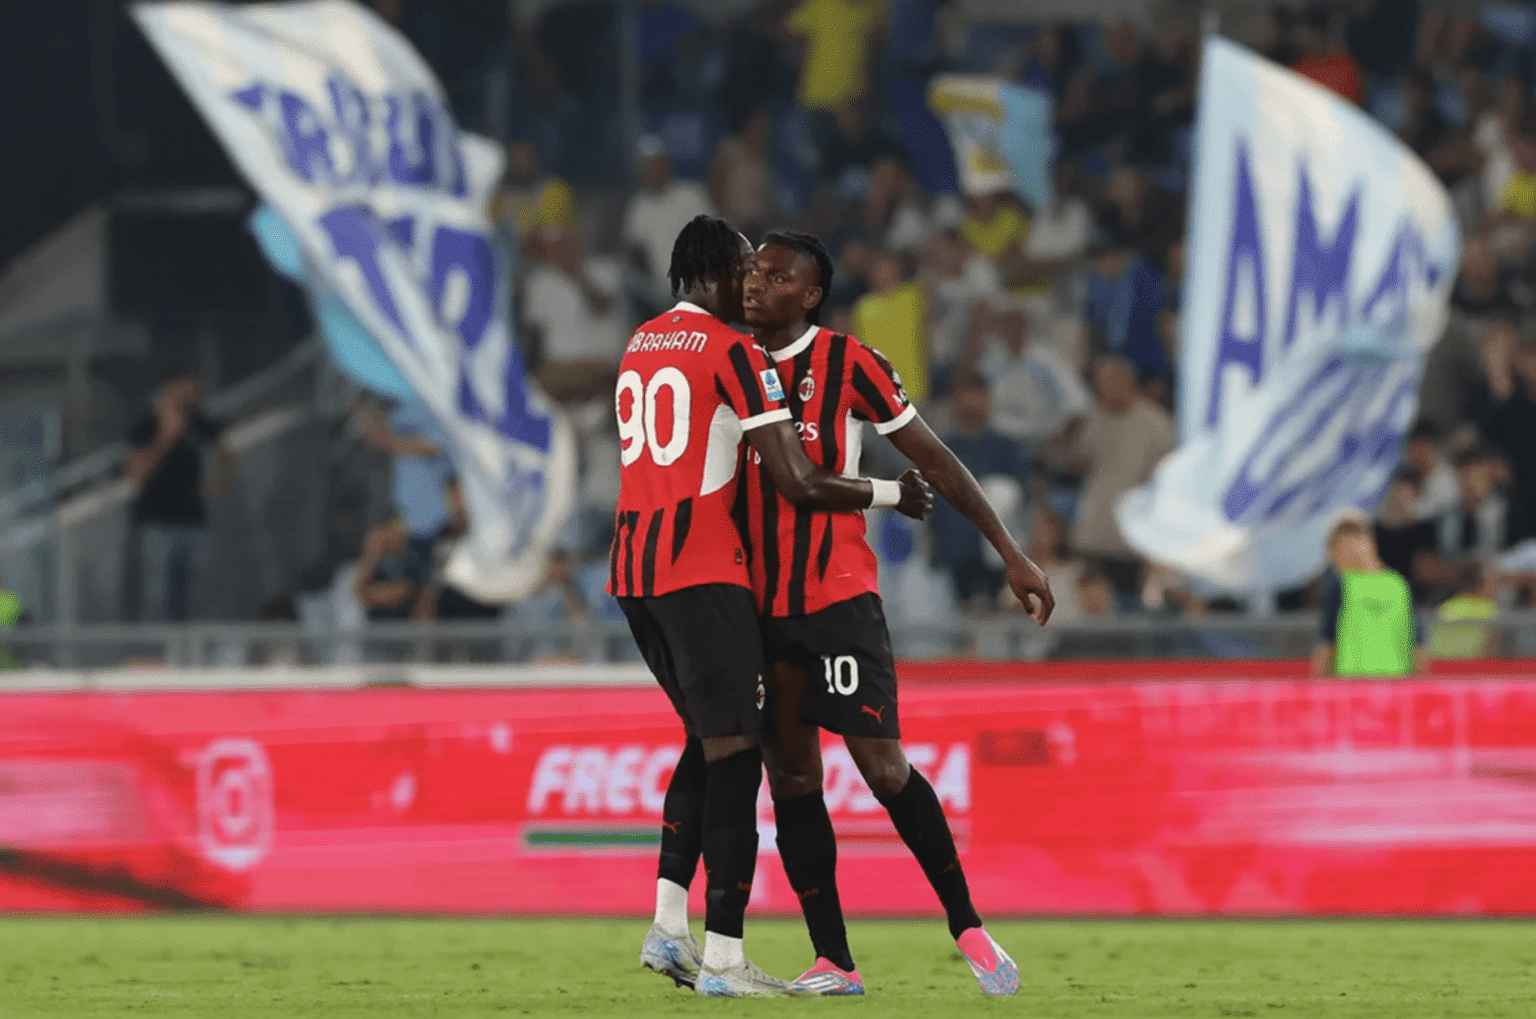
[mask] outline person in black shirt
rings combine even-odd
[[[1511,329],[1492,331],[1485,340],[1482,350],[1490,404],[1482,423],[1483,434],[1507,458],[1511,481],[1507,540],[1510,545],[1536,537],[1536,335],[1527,328],[1522,336]]]
[[[1424,556],[1433,556],[1437,549],[1436,523],[1418,517],[1418,513],[1423,487],[1422,477],[1411,469],[1404,468],[1392,478],[1378,508],[1374,532],[1379,555],[1385,565],[1408,580],[1415,603],[1422,603],[1427,592],[1425,583],[1420,575]]]
[[[190,376],[177,376],[164,384],[157,396],[153,412],[140,419],[129,434],[131,448],[124,470],[138,491],[131,510],[140,562],[136,615],[142,621],[179,621],[187,619],[192,570],[206,524],[206,502],[221,493],[232,479],[234,456],[220,440],[220,426],[199,411],[197,382]],[[217,463],[211,478],[204,482],[204,453],[212,452]]]

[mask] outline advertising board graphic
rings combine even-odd
[[[308,691],[4,695],[0,724],[0,909],[117,911],[201,906],[251,911],[409,911],[536,914],[645,914],[650,908],[662,799],[682,733],[659,689],[603,688]],[[1495,672],[1388,684],[1269,678],[1183,678],[1176,663],[1139,682],[1029,682],[1039,667],[903,666],[902,723],[909,756],[934,784],[952,824],[982,914],[1225,914],[1402,912],[1444,914],[1536,913],[1536,682]],[[938,914],[934,896],[838,741],[824,742],[827,800],[842,845],[838,877],[850,915]],[[775,855],[767,792],[759,802],[762,852],[752,908],[760,914],[795,914],[796,904]]]

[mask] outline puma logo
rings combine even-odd
[[[797,894],[802,901],[809,898],[820,894],[820,888],[810,888]]]
[[[867,705],[861,705],[861,713],[866,713],[876,718],[878,723],[883,724],[883,714],[884,706],[877,709]]]
[[[750,893],[752,889],[752,883],[748,882],[738,882],[738,890],[748,893]]]
[[[679,834],[683,822],[669,822],[664,819],[661,823],[664,828],[674,834]]]

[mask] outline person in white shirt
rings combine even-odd
[[[956,229],[947,229],[932,239],[925,253],[920,278],[928,297],[929,357],[936,390],[942,391],[953,376],[963,350],[973,306],[980,300],[994,298],[1002,293],[1002,278],[996,265],[988,259],[972,251]]]
[[[980,300],[973,309],[964,364],[974,364],[993,392],[991,426],[997,432],[1036,447],[1063,435],[1069,424],[1088,413],[1093,403],[1081,378],[1047,344],[1032,342],[1030,317],[1018,298],[997,298],[990,303]]]
[[[622,239],[641,271],[644,280],[643,293],[658,309],[671,301],[671,285],[667,275],[674,241],[683,228],[698,215],[715,215],[714,206],[705,188],[697,182],[674,178],[669,154],[660,139],[654,136],[644,136],[638,144],[640,188],[631,199],[624,216]]]
[[[585,257],[575,234],[558,226],[546,226],[538,235],[536,250],[539,261],[525,281],[521,309],[524,332],[541,355],[537,378],[551,396],[563,402],[591,399],[611,391],[629,334],[630,319],[623,295],[623,271],[618,259],[600,256]]]
[[[1093,227],[1093,217],[1088,205],[1076,194],[1067,164],[1058,167],[1054,200],[1050,206],[1034,211],[1029,230],[1022,245],[1022,252],[1030,262],[1050,265],[1053,269],[1064,262],[1085,256],[1090,241]]]
[[[1454,509],[1460,501],[1461,495],[1455,472],[1441,448],[1440,432],[1433,422],[1421,418],[1409,432],[1404,445],[1404,462],[1419,475],[1423,482],[1418,509],[1418,520],[1430,520],[1438,518]]]

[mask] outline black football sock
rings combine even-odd
[[[708,775],[701,740],[690,736],[671,777],[664,800],[658,877],[672,882],[686,889],[693,882],[702,848],[704,815]]]
[[[778,847],[786,876],[798,897],[816,955],[827,959],[844,970],[853,970],[854,966],[849,947],[835,876],[837,855],[835,836],[822,792],[816,792],[774,802]]]
[[[967,929],[981,926],[982,922],[974,908],[952,835],[937,795],[930,784],[914,767],[907,783],[899,793],[877,797],[888,812],[898,833],[919,864],[945,909],[951,935],[956,938]]]
[[[762,777],[762,758],[760,750],[755,747],[707,764],[708,788],[704,810],[703,854],[707,880],[706,931],[738,939],[743,937],[744,915],[750,895],[757,854],[756,800]]]

